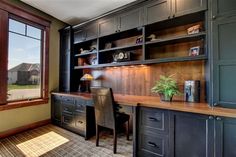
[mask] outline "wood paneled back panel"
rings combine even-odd
[[[206,93],[205,92],[206,85],[205,84],[205,61],[193,61],[189,62],[178,62],[166,63],[141,66],[143,65],[134,66],[114,67],[99,69],[93,69],[91,72],[95,79],[91,85],[94,86],[100,86],[111,87],[114,93],[118,94],[133,95],[137,95],[152,96],[157,94],[151,93],[151,89],[155,83],[159,78],[160,75],[170,75],[174,74],[173,78],[174,77],[177,81],[180,88],[181,92],[183,92],[184,86],[184,80],[201,80],[201,102],[205,102]],[[175,96],[173,100],[183,100],[183,95],[181,96]]]

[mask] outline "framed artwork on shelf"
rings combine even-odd
[[[197,47],[191,47],[189,51],[189,56],[198,56],[200,51],[200,46],[195,46]]]

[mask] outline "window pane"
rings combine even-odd
[[[34,38],[41,39],[41,30],[37,28],[27,25],[27,36],[33,37]]]
[[[10,19],[9,22],[9,30],[13,32],[19,33],[20,34],[25,35],[25,29],[26,25],[23,23]]]
[[[9,42],[8,65],[8,101],[17,100],[37,98],[41,97],[41,89],[40,85],[41,81],[41,73],[40,69],[41,65],[41,41],[36,39],[21,35],[10,32],[9,33]]]

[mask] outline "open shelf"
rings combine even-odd
[[[161,63],[172,62],[180,62],[189,61],[202,60],[206,60],[209,58],[205,55],[200,55],[196,56],[192,56],[180,57],[169,58],[153,59],[145,60],[144,63],[147,64]]]
[[[80,57],[89,55],[94,54],[98,53],[97,52],[96,50],[96,52],[92,52],[80,54],[73,55],[76,57]]]
[[[167,38],[161,39],[157,39],[153,41],[149,41],[145,43],[146,45],[155,44],[161,43],[165,43],[165,42],[169,44],[171,41],[171,43],[178,42],[184,42],[188,40],[188,41],[195,40],[199,40],[199,38],[204,37],[206,34],[206,32],[199,32],[201,33],[194,34],[175,36]]]
[[[117,47],[106,49],[101,50],[98,52],[105,52],[109,51],[120,50],[130,48],[134,48],[140,46],[144,45],[142,44],[144,43],[139,43],[141,44],[129,45],[125,46]]]

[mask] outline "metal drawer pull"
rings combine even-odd
[[[160,121],[161,119],[160,118],[148,117],[149,120],[154,121]]]
[[[78,123],[82,124],[83,122],[82,121],[78,121]]]
[[[158,146],[154,143],[149,141],[148,144],[148,146],[159,148],[159,146]]]

